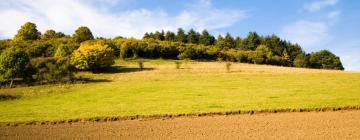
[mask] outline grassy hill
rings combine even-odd
[[[168,114],[241,110],[250,110],[296,108],[309,108],[355,106],[360,105],[360,73],[329,70],[320,70],[236,63],[232,63],[228,72],[225,62],[204,62],[182,61],[181,69],[177,69],[173,60],[146,60],[144,64],[145,70],[139,71],[137,62],[117,60],[115,66],[104,73],[79,72],[77,76],[88,80],[74,84],[61,84],[14,88],[10,89],[0,89],[0,96],[5,97],[21,97],[16,99],[6,99],[0,100],[0,122],[44,121],[99,117],[139,115]]]

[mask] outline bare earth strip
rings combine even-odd
[[[70,124],[69,123],[52,125],[48,124],[44,125],[32,125],[4,126],[0,127],[0,139],[240,139],[331,139],[360,139],[360,110],[352,110],[350,111],[322,112],[299,112],[277,113],[270,113],[250,115],[225,115],[215,116],[193,117],[182,117],[170,119],[138,120],[130,120],[107,122],[90,122]]]

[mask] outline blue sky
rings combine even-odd
[[[203,29],[208,29],[213,35],[224,34],[228,32],[235,36],[239,36],[244,37],[250,31],[255,31],[262,35],[276,34],[282,38],[301,45],[306,52],[317,51],[317,50],[326,49],[330,50],[340,57],[346,70],[353,70],[360,71],[360,1],[356,0],[278,0],[274,1],[266,0],[223,0],[219,1],[211,0],[178,0],[176,1],[164,0],[61,0],[55,1],[51,0],[0,0],[0,17],[2,20],[0,23],[0,38],[12,38],[21,25],[27,21],[35,22],[41,32],[50,29],[70,34],[79,26],[88,26],[93,32],[94,36],[113,37],[119,35],[129,37],[129,36],[140,38],[144,33],[162,29],[176,31],[177,28],[182,27],[186,29],[193,28],[199,31]]]

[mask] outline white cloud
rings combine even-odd
[[[332,47],[336,55],[340,56],[340,58],[345,68],[345,70],[356,71],[360,71],[360,54],[359,56],[360,48],[360,39],[352,39],[348,40],[343,40],[336,43],[333,43]]]
[[[341,15],[341,11],[339,10],[334,10],[336,11],[331,11],[333,12],[328,13],[327,17],[330,19],[335,19]]]
[[[329,41],[331,37],[329,34],[329,26],[327,23],[323,22],[316,22],[304,20],[302,20],[294,23],[292,23],[284,27],[281,32],[280,35],[281,36],[288,39],[293,42],[300,44],[301,46],[307,50],[312,50],[317,48],[318,47],[323,45]]]
[[[303,9],[304,8],[307,11],[311,12],[315,12],[320,10],[326,7],[335,5],[338,1],[339,0],[316,0],[311,3],[304,5]]]
[[[247,17],[247,13],[240,10],[231,10],[214,8],[209,0],[201,0],[187,8],[171,17],[167,12],[160,9],[156,10],[142,9],[136,9],[127,11],[115,12],[107,10],[101,6],[95,5],[91,2],[78,0],[63,0],[59,1],[39,0],[15,0],[11,1],[4,1],[0,6],[0,19],[7,19],[0,22],[0,38],[12,38],[21,25],[27,21],[33,22],[37,24],[40,31],[44,31],[51,28],[57,31],[61,31],[67,34],[72,34],[75,29],[80,26],[88,26],[93,32],[95,36],[113,37],[118,35],[127,36],[140,37],[147,31],[153,31],[162,29],[171,30],[175,30],[179,27],[201,29],[215,29],[226,28]],[[107,2],[102,6],[120,2],[122,0],[107,0]]]

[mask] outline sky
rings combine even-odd
[[[193,28],[198,31],[206,29],[215,36],[229,32],[234,36],[245,37],[249,31],[255,31],[262,35],[268,35],[275,34],[286,40],[299,44],[307,53],[324,49],[330,50],[340,57],[346,70],[355,71],[360,71],[360,0],[354,0],[242,0],[142,0],[28,0],[0,0],[0,39],[5,39],[12,38],[21,25],[28,21],[35,23],[41,32],[52,29],[71,35],[78,26],[88,26],[96,37],[112,37],[119,36],[141,38],[145,32],[152,32],[160,29],[175,31],[180,27],[186,29]]]

